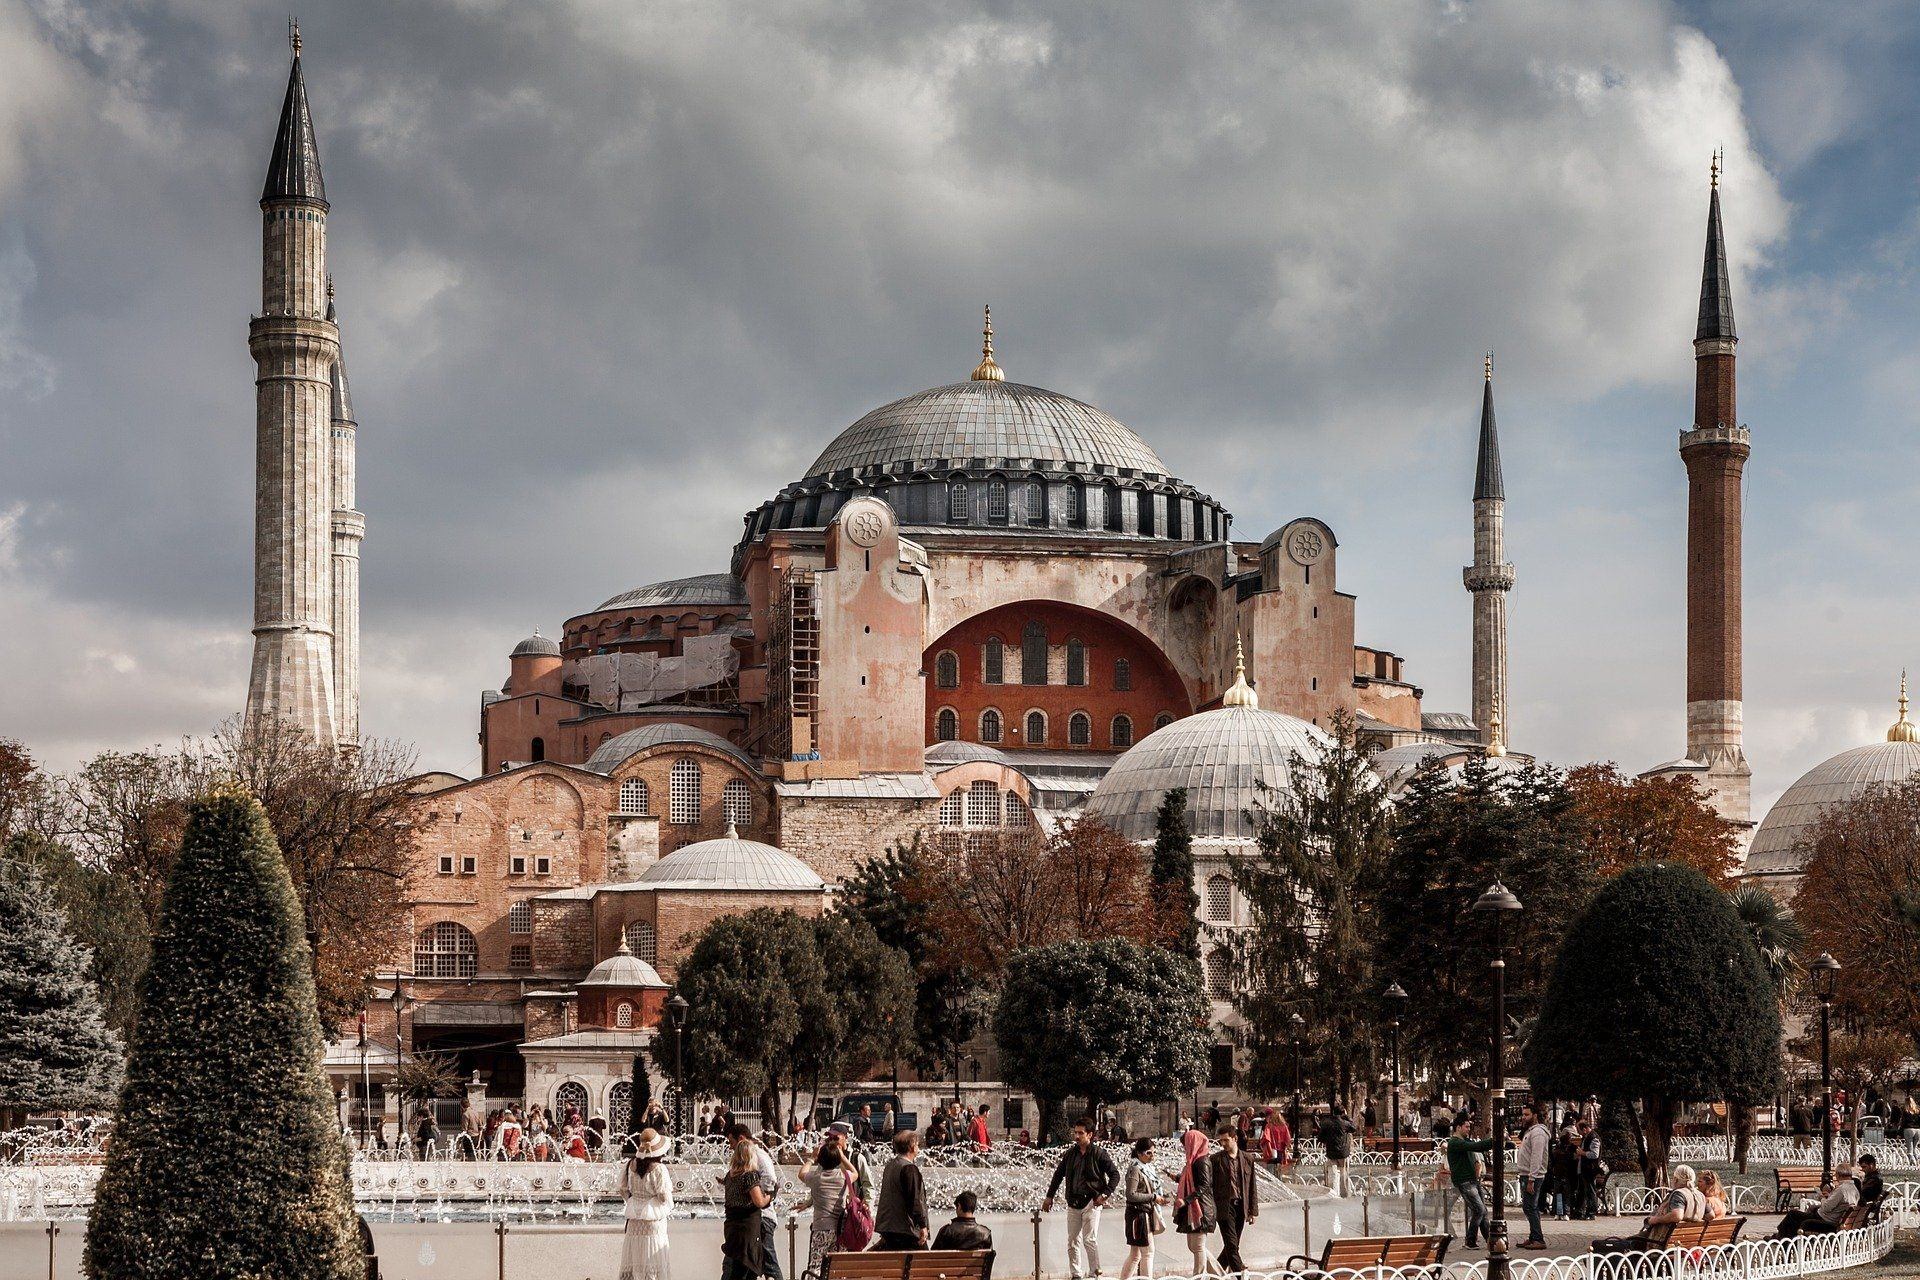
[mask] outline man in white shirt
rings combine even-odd
[[[1529,1226],[1529,1236],[1516,1247],[1523,1249],[1543,1249],[1547,1246],[1542,1233],[1540,1199],[1547,1171],[1551,1141],[1550,1131],[1541,1119],[1537,1104],[1529,1104],[1523,1107],[1521,1115],[1523,1134],[1516,1157],[1516,1171],[1520,1184],[1520,1198]]]

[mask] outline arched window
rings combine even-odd
[[[1138,530],[1143,536],[1150,537],[1155,536],[1154,495],[1142,490],[1138,497]]]
[[[1026,803],[1016,792],[1010,790],[1004,793],[1004,824],[1011,827],[1023,827],[1030,818],[1030,811]]]
[[[1001,813],[999,791],[995,783],[989,780],[977,780],[969,785],[965,810],[966,826],[975,827],[999,825]]]
[[[953,741],[958,738],[958,713],[952,708],[941,708],[936,715],[936,727],[935,732],[936,740],[942,742]]]
[[[1069,638],[1066,645],[1066,683],[1070,686],[1084,686],[1087,682],[1086,649],[1084,643],[1077,638]]]
[[[1213,998],[1223,1000],[1230,997],[1232,989],[1232,959],[1225,950],[1215,950],[1207,956],[1205,968],[1208,994]]]
[[[1026,487],[1026,520],[1029,526],[1046,526],[1047,522],[1046,488],[1043,481],[1037,478],[1029,481]]]
[[[609,1092],[608,1102],[610,1135],[623,1136],[631,1132],[633,1087],[630,1080],[622,1080],[614,1084]]]
[[[1170,712],[1163,712],[1156,715],[1154,722],[1155,731],[1165,728],[1173,723],[1175,718]]]
[[[1122,749],[1133,746],[1133,725],[1130,717],[1124,714],[1114,716],[1110,726],[1110,741],[1113,748]]]
[[[1045,743],[1047,734],[1047,723],[1045,713],[1039,710],[1032,710],[1025,716],[1025,740],[1028,745],[1040,745]]]
[[[633,1007],[631,1003],[626,1001],[620,1001],[616,1007],[615,1026],[620,1029],[630,1029],[633,1025]]]
[[[1006,525],[1009,517],[1007,483],[998,477],[989,480],[987,494],[987,519],[989,524]]]
[[[545,747],[544,738],[536,736],[531,740],[530,749],[530,761],[535,762],[545,761]]]
[[[1048,644],[1044,625],[1037,619],[1028,622],[1023,630],[1022,641],[1022,683],[1029,685],[1045,685],[1047,681],[1047,656]]]
[[[754,812],[751,786],[745,781],[737,778],[728,781],[723,788],[723,819],[731,826],[744,829],[752,826]]]
[[[979,733],[980,741],[984,743],[997,744],[1002,740],[1002,720],[1000,712],[996,709],[990,708],[981,713]]]
[[[526,935],[533,933],[533,913],[531,901],[521,900],[511,904],[508,911],[508,926],[510,934]]]
[[[1223,923],[1231,921],[1232,907],[1232,890],[1230,878],[1221,874],[1214,874],[1205,883],[1204,904],[1207,919],[1211,922]]]
[[[587,1118],[588,1096],[586,1088],[577,1081],[568,1081],[557,1087],[554,1097],[554,1114],[557,1119],[563,1121],[570,1106],[577,1111],[583,1123]]]
[[[956,789],[942,799],[939,814],[940,824],[945,827],[958,827],[964,824],[964,793]]]
[[[949,486],[949,524],[968,524],[970,516],[968,486],[964,481],[953,481]]]
[[[418,936],[414,953],[415,977],[456,979],[474,977],[477,972],[477,945],[472,933],[460,924],[450,921],[439,921],[430,926]]]
[[[642,779],[626,779],[619,786],[619,812],[624,815],[646,815],[649,810],[648,784]]]
[[[1069,482],[1066,488],[1067,512],[1067,523],[1070,528],[1086,528],[1086,500],[1084,486],[1078,480]]]
[[[984,652],[984,664],[983,682],[996,685],[1004,683],[1004,645],[998,636],[987,639]]]
[[[1122,495],[1118,487],[1108,483],[1104,488],[1104,512],[1105,528],[1109,531],[1121,531],[1123,527]]]
[[[1132,687],[1130,661],[1125,658],[1118,658],[1115,663],[1113,688],[1118,691],[1130,691]]]
[[[638,958],[650,964],[656,963],[658,958],[657,935],[655,927],[651,922],[637,921],[628,924],[624,931],[624,939],[630,951]]]
[[[698,825],[702,801],[702,769],[697,761],[682,757],[673,763],[670,773],[670,822],[676,825]]]
[[[959,663],[957,654],[952,651],[942,651],[936,657],[936,687],[943,689],[957,689],[959,682]]]
[[[1069,719],[1069,745],[1078,746],[1091,745],[1091,717],[1083,712],[1075,712]]]

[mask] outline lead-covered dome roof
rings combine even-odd
[[[1746,858],[1745,870],[1748,875],[1793,875],[1801,872],[1804,851],[1800,846],[1827,808],[1858,798],[1874,786],[1899,783],[1920,772],[1920,741],[1888,740],[1843,751],[1806,772],[1778,798],[1756,830]]]
[[[717,573],[663,581],[632,589],[604,601],[594,612],[620,608],[671,608],[734,605],[744,606],[747,602],[744,587],[731,573]]]
[[[1165,465],[1139,435],[1099,409],[1068,396],[1037,387],[1004,381],[978,380],[931,388],[876,408],[847,428],[823,451],[808,470],[809,477],[874,466],[930,467],[976,459],[1030,459],[1129,470],[1153,477],[1168,474]]]
[[[1285,791],[1290,785],[1290,763],[1296,754],[1312,760],[1332,739],[1306,720],[1249,705],[1230,705],[1181,719],[1148,735],[1119,758],[1090,795],[1084,811],[1134,841],[1152,840],[1156,833],[1156,812],[1168,791],[1179,786],[1187,789],[1189,825],[1195,838],[1252,840],[1256,833],[1255,815],[1265,787]]]
[[[726,836],[683,846],[647,868],[636,881],[653,890],[719,891],[723,890],[816,892],[825,888],[823,879],[797,858],[773,846],[739,837],[731,828]]]

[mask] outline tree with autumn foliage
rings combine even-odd
[[[1829,952],[1843,967],[1834,1007],[1842,1023],[1862,1029],[1896,1032],[1911,1046],[1920,1045],[1920,839],[1920,778],[1874,788],[1854,800],[1827,807],[1799,845],[1806,857],[1801,883],[1793,901],[1794,915],[1805,932],[1807,953]]]
[[[1728,889],[1741,866],[1739,829],[1712,809],[1706,791],[1691,776],[1627,777],[1612,762],[1583,765],[1567,772],[1565,782],[1591,868],[1601,878],[1611,878],[1632,865],[1654,862],[1691,866],[1717,887]]]

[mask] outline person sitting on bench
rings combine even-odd
[[[1810,1207],[1804,1201],[1802,1207],[1791,1210],[1783,1217],[1775,1238],[1788,1239],[1800,1234],[1837,1231],[1848,1215],[1860,1202],[1860,1192],[1854,1181],[1854,1171],[1851,1165],[1843,1163],[1834,1168],[1834,1185],[1826,1197]]]
[[[954,1200],[955,1218],[939,1230],[932,1247],[936,1250],[984,1251],[994,1249],[991,1230],[976,1220],[978,1198],[973,1191],[962,1191]]]
[[[1690,1165],[1681,1164],[1674,1167],[1671,1178],[1672,1186],[1666,1191],[1660,1207],[1646,1218],[1642,1232],[1630,1237],[1602,1237],[1593,1242],[1591,1248],[1594,1253],[1607,1254],[1637,1251],[1648,1247],[1651,1242],[1650,1229],[1667,1224],[1705,1221],[1707,1217],[1707,1200],[1697,1188],[1695,1171]]]

